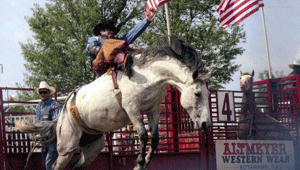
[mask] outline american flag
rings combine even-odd
[[[156,9],[160,6],[168,2],[170,0],[148,0],[146,7],[146,11],[147,10],[150,8],[152,8]],[[145,14],[144,17],[145,19]]]
[[[150,7],[151,8],[157,9],[157,8],[165,3],[166,3],[170,0],[148,0],[148,2],[146,7],[147,11]]]
[[[218,7],[217,10],[220,16],[220,25],[226,28],[231,25],[240,23],[242,21],[249,16],[255,12],[259,10],[259,7],[264,7],[263,0],[223,0]]]

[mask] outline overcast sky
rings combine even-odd
[[[282,71],[287,76],[292,70],[288,66],[288,64],[293,63],[296,59],[300,59],[300,18],[299,20],[300,12],[300,0],[264,0],[265,7],[263,8],[265,20],[267,35],[269,50],[270,62],[273,72],[278,71]],[[261,9],[247,18],[240,23],[244,25],[247,43],[240,44],[245,50],[242,56],[237,56],[236,63],[241,64],[240,70],[247,72],[255,71],[255,81],[258,81],[258,73],[268,69],[267,51],[266,47],[264,30]],[[233,77],[234,81],[226,85],[225,86],[227,90],[239,90],[239,77],[240,73],[238,70]]]
[[[25,62],[21,53],[21,48],[18,42],[27,42],[28,38],[32,39],[33,34],[30,30],[28,24],[24,18],[26,16],[32,16],[32,12],[29,8],[33,8],[33,4],[37,3],[41,6],[44,6],[46,0],[0,0],[0,7],[1,24],[0,31],[0,63],[3,66],[3,73],[1,73],[1,65],[0,66],[0,87],[16,87],[16,83],[24,84],[23,81],[23,74],[27,71],[24,67]],[[288,64],[293,63],[295,59],[300,59],[300,5],[300,0],[264,0],[264,13],[269,47],[269,51],[271,62],[271,66],[274,71],[284,71],[285,75],[289,74],[292,70],[288,68]],[[247,42],[239,45],[245,49],[245,51],[242,56],[237,56],[237,58],[234,62],[242,65],[240,69],[244,72],[249,72],[255,69],[255,80],[258,80],[258,73],[268,69],[267,55],[261,11],[258,11],[242,21],[246,34]],[[233,75],[234,81],[226,85],[225,86],[227,90],[239,90],[239,71]]]

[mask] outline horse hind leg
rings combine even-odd
[[[55,163],[53,164],[52,169],[55,170],[63,170],[65,167],[70,161],[74,154],[74,150],[75,152],[78,148],[78,142],[76,141],[79,141],[79,136],[68,136],[66,134],[64,139],[63,137],[61,143],[57,145],[58,157]]]
[[[83,133],[82,138],[81,136],[79,147],[80,145],[81,151],[81,152],[79,156],[72,162],[70,166],[72,169],[73,170],[77,170],[86,168],[98,155],[104,147],[105,145],[104,135],[102,134],[96,135],[92,135],[85,133]]]
[[[146,152],[146,146],[148,139],[148,134],[145,128],[144,127],[142,122],[138,122],[140,123],[134,125],[134,127],[135,127],[139,137],[140,141],[140,152],[136,161],[136,167],[135,165],[134,170],[143,170],[144,168]],[[137,126],[138,125],[140,126]]]
[[[139,110],[132,109],[136,107],[132,107],[127,107],[127,109],[124,108],[128,114],[129,117],[138,135],[140,141],[140,145],[139,152],[140,152],[136,161],[136,165],[134,168],[134,170],[143,170],[144,168],[146,152],[146,146],[148,139],[148,134],[146,130],[141,116]]]
[[[59,123],[56,131],[57,137],[57,145],[58,157],[56,161],[52,167],[52,169],[57,170],[63,170],[67,165],[70,161],[73,156],[75,151],[79,148],[79,142],[82,135],[82,133],[79,127],[75,127],[74,125],[69,123],[71,122],[66,118],[65,117],[64,122]]]
[[[73,156],[74,152],[70,152],[66,153],[64,155],[60,155],[60,153],[55,163],[53,164],[51,169],[54,170],[63,170],[65,167],[69,162]]]

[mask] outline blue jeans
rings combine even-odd
[[[54,164],[58,156],[57,148],[56,146],[56,142],[55,144],[49,145],[43,145],[42,148],[42,153],[41,151],[42,157],[42,161],[43,167],[47,170],[51,170],[52,165]]]

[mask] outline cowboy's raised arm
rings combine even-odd
[[[153,19],[155,14],[156,14],[156,10],[151,8],[151,9],[145,11],[145,15],[146,17],[143,21],[138,24],[132,29],[120,38],[122,40],[124,40],[130,43],[130,44],[134,42],[136,39],[138,37],[143,33],[150,24],[152,19]]]

